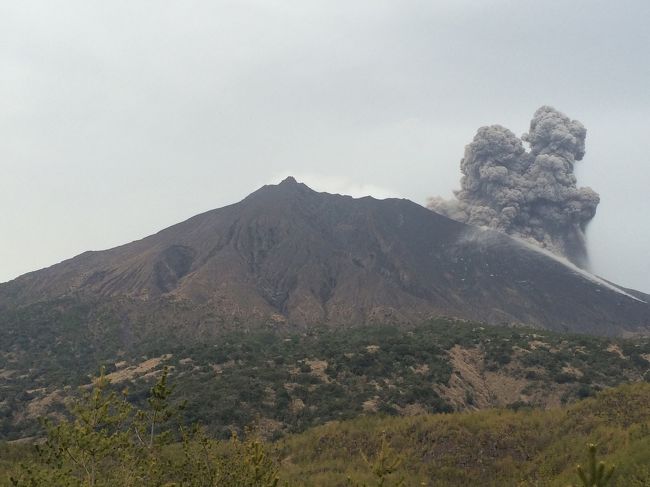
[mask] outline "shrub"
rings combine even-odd
[[[11,479],[13,487],[131,487],[137,485],[232,487],[244,485],[255,487],[273,487],[278,485],[278,468],[275,462],[267,453],[261,441],[252,438],[242,441],[235,435],[226,443],[208,438],[198,426],[185,431],[182,427],[176,432],[169,427],[170,421],[179,409],[168,401],[174,389],[167,384],[166,368],[151,390],[145,409],[137,408],[128,403],[125,394],[120,395],[108,390],[109,382],[102,372],[90,390],[84,391],[70,408],[70,419],[63,419],[56,423],[44,421],[47,433],[47,442],[37,447],[37,460],[21,465],[20,473]]]

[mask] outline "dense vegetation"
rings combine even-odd
[[[37,443],[32,452],[22,450],[25,455],[21,462],[14,462],[6,467],[9,472],[3,480],[15,487],[91,487],[176,486],[237,487],[246,485],[253,487],[276,487],[279,481],[277,464],[267,453],[263,444],[252,437],[240,442],[235,436],[226,445],[205,436],[199,427],[171,429],[168,422],[179,410],[170,400],[172,389],[167,382],[167,368],[150,391],[146,407],[136,409],[122,396],[108,390],[109,382],[103,374],[95,380],[93,387],[72,403],[70,419],[63,418],[55,422],[45,421],[46,441]]]
[[[372,477],[361,454],[374,455],[380,450],[382,430],[394,453],[401,459],[399,473],[406,480],[405,485],[465,486],[552,486],[565,487],[571,483],[582,485],[576,477],[575,464],[587,463],[585,444],[594,442],[607,463],[617,465],[612,485],[629,487],[650,486],[650,384],[635,384],[609,390],[565,408],[543,411],[528,409],[516,411],[502,409],[464,413],[425,415],[406,418],[373,416],[316,427],[301,434],[289,436],[279,442],[284,477],[298,485],[312,486],[316,485],[329,486],[344,485],[347,477],[352,476],[360,481],[370,481]]]
[[[6,348],[0,356],[0,439],[13,439],[41,434],[38,415],[62,415],[65,400],[80,385],[87,384],[100,363],[104,365],[117,390],[128,386],[133,403],[143,405],[153,380],[165,365],[178,385],[178,393],[189,401],[180,421],[186,425],[200,420],[214,437],[227,438],[233,428],[240,432],[247,427],[255,427],[264,437],[275,438],[334,420],[350,419],[362,414],[408,415],[501,406],[515,409],[528,406],[550,407],[593,395],[596,391],[623,383],[650,379],[650,342],[563,334],[517,328],[490,327],[452,320],[436,320],[424,325],[406,328],[383,326],[336,329],[320,328],[302,332],[275,330],[231,331],[202,343],[186,342],[162,333],[154,340],[143,342],[133,349],[111,335],[120,329],[108,311],[103,319],[101,308],[88,306],[100,315],[89,318],[84,307],[61,307],[61,315],[53,314],[53,306],[44,307],[42,316],[36,309],[17,310],[0,329],[0,342]],[[87,334],[78,334],[81,326],[86,326]]]
[[[646,486],[650,484],[650,384],[634,384],[609,390],[566,408],[549,411],[527,410],[495,410],[466,413],[423,415],[407,418],[376,416],[329,424],[286,437],[274,444],[264,443],[253,434],[223,442],[207,437],[200,428],[174,427],[170,421],[178,410],[178,401],[172,400],[165,369],[149,392],[145,407],[134,408],[123,395],[110,392],[106,379],[100,376],[91,390],[86,388],[70,407],[71,416],[45,422],[47,435],[45,443],[0,445],[0,485],[19,487],[59,486],[92,487],[109,486],[222,487],[246,485],[251,487],[292,486],[410,486],[415,485],[448,486],[471,485],[500,486],[566,486],[572,481],[581,486]],[[608,465],[616,464],[616,469],[596,461],[596,441]],[[588,456],[583,446],[590,443]],[[585,467],[574,468],[581,461]]]

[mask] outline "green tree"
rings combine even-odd
[[[612,477],[615,470],[615,466],[606,466],[605,462],[596,460],[597,445],[593,444],[588,444],[588,452],[589,464],[586,470],[580,465],[577,466],[576,471],[581,483],[581,487],[605,487],[609,485]]]
[[[373,474],[374,484],[378,487],[389,487],[387,486],[401,487],[405,485],[403,478],[393,478],[402,464],[402,459],[394,453],[389,444],[385,432],[382,431],[380,447],[374,458],[370,459],[361,451],[361,455],[366,465]],[[366,484],[355,483],[348,477],[348,484],[355,487],[370,487]]]
[[[43,422],[47,435],[46,441],[37,448],[37,461],[25,463],[17,476],[10,479],[14,487],[131,487],[153,486],[176,487],[233,487],[237,486],[264,487],[276,487],[279,481],[277,464],[265,449],[261,441],[251,438],[241,442],[235,435],[229,442],[221,442],[208,438],[198,426],[185,430],[181,428],[176,435],[168,423],[180,410],[169,401],[174,388],[168,385],[169,372],[166,368],[152,388],[145,408],[136,408],[127,401],[126,391],[121,394],[109,390],[109,381],[102,371],[90,388],[82,389],[82,393],[70,408],[70,419],[63,419],[55,423],[48,420]]]
[[[40,462],[23,466],[23,475],[19,478],[11,478],[14,486],[38,486],[42,485],[73,486],[85,486],[92,487],[106,485],[106,472],[114,462],[116,456],[126,457],[129,444],[128,431],[121,427],[131,415],[132,407],[125,399],[114,392],[107,392],[109,382],[102,371],[99,377],[95,379],[92,389],[82,391],[81,397],[72,404],[69,411],[74,419],[61,421],[56,424],[49,420],[42,420],[47,433],[47,439],[44,444],[36,446]]]

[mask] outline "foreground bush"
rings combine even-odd
[[[426,415],[404,418],[365,416],[352,421],[334,422],[298,435],[289,435],[274,445],[277,455],[251,433],[242,440],[234,434],[229,441],[214,441],[201,427],[172,427],[181,407],[169,401],[172,393],[164,370],[141,408],[128,403],[126,393],[111,392],[103,374],[70,406],[70,416],[44,423],[47,435],[32,454],[29,445],[0,445],[0,472],[5,464],[14,470],[9,485],[16,487],[108,487],[191,487],[278,486],[280,474],[295,486],[458,486],[462,485],[519,486],[649,487],[650,482],[650,383],[622,386],[563,409],[550,411],[520,410],[495,410],[461,414]],[[594,445],[585,454],[584,443],[600,443],[599,454],[607,463],[598,462]],[[17,469],[15,465],[21,457],[24,465]],[[607,465],[617,464],[615,474]],[[576,463],[585,465],[576,470]]]
[[[126,393],[119,395],[108,390],[109,383],[102,373],[95,381],[91,389],[84,392],[70,407],[70,417],[55,422],[43,421],[48,435],[46,441],[37,447],[36,460],[22,464],[18,473],[10,478],[14,487],[129,487],[133,486],[196,487],[234,487],[238,486],[269,487],[278,485],[277,464],[267,453],[262,443],[254,439],[240,440],[235,436],[228,442],[216,441],[205,436],[199,427],[174,430],[168,425],[179,409],[168,401],[173,389],[167,385],[167,370],[165,370],[152,388],[145,408],[136,408],[127,401]]]
[[[614,466],[608,466],[602,461],[598,462],[596,459],[596,452],[597,446],[594,444],[588,444],[588,465],[585,470],[580,464],[577,468],[577,474],[581,483],[581,487],[606,487],[609,485],[615,470]]]
[[[344,486],[349,476],[358,482],[374,485],[375,479],[368,469],[362,453],[368,458],[378,458],[383,446],[378,432],[384,431],[391,448],[401,460],[398,473],[387,480],[386,486],[403,478],[406,486],[462,486],[479,485],[487,487],[566,487],[571,484],[583,486],[575,467],[581,463],[589,482],[591,466],[585,444],[598,443],[598,457],[609,465],[616,464],[616,472],[609,478],[611,487],[650,487],[650,384],[638,383],[604,391],[596,396],[566,407],[546,411],[523,409],[517,411],[500,409],[463,413],[395,417],[367,416],[317,427],[300,434],[287,436],[277,444],[283,456],[282,477],[301,486]]]

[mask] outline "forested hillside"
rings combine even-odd
[[[556,407],[618,384],[650,379],[650,342],[646,339],[625,340],[562,334],[519,328],[502,328],[451,320],[438,320],[414,327],[369,326],[344,329],[315,328],[306,333],[276,330],[226,333],[213,344],[175,345],[161,339],[136,352],[112,348],[110,343],[93,351],[74,346],[75,342],[30,332],[27,320],[25,332],[38,352],[35,356],[15,349],[0,358],[0,438],[9,439],[40,435],[39,415],[62,415],[65,402],[80,385],[87,384],[103,365],[116,391],[128,387],[132,401],[142,404],[155,378],[166,365],[180,395],[189,401],[181,422],[203,422],[214,436],[227,437],[233,428],[239,431],[250,425],[272,439],[330,421],[376,414],[407,416],[417,414],[503,407],[514,409],[530,406],[545,408]]]

